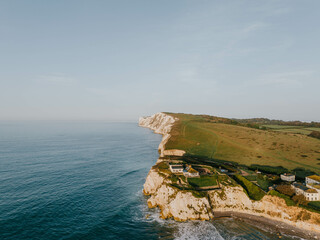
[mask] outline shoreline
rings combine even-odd
[[[274,233],[280,233],[287,236],[293,237],[297,237],[305,239],[320,239],[320,233],[313,232],[299,228],[283,222],[267,218],[262,216],[258,216],[250,214],[230,211],[222,212],[223,211],[214,212],[214,217],[213,221],[216,219],[231,218],[237,220],[242,221],[263,230]]]

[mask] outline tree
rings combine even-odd
[[[278,185],[276,188],[277,191],[281,193],[291,197],[292,196],[296,193],[295,192],[293,188],[289,185],[284,185],[285,184],[281,185]]]

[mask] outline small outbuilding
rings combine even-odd
[[[285,173],[280,175],[281,180],[289,182],[294,182],[295,180],[295,175],[290,173]]]

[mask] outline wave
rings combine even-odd
[[[210,222],[200,222],[196,221],[198,222],[193,222],[179,223],[178,230],[175,234],[174,232],[174,238],[177,240],[187,239],[190,240],[224,240],[224,239],[214,225]]]

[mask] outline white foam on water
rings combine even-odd
[[[174,220],[165,220],[160,218],[160,211],[158,208],[154,208],[152,209],[148,208],[146,198],[143,194],[142,190],[140,190],[134,195],[136,195],[139,201],[138,210],[133,213],[134,215],[134,220],[140,222],[156,222],[161,225],[172,223],[170,222]]]
[[[224,240],[224,239],[220,234],[216,228],[211,222],[205,221],[194,221],[196,222],[191,222],[179,223],[178,226],[178,230],[174,235],[175,239],[178,240],[187,240],[185,239],[192,240]]]

